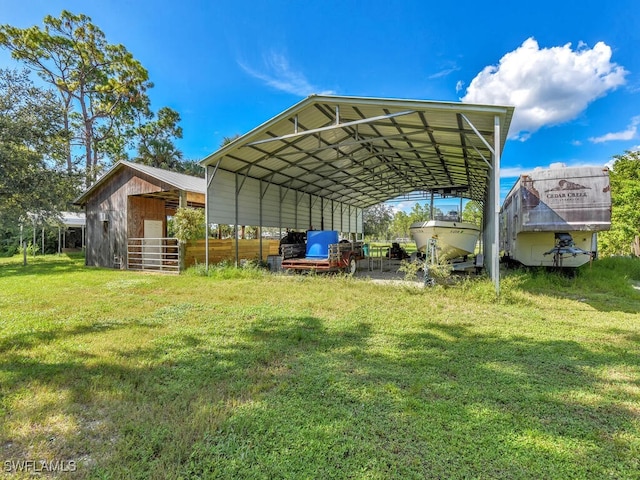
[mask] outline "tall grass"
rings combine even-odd
[[[417,289],[380,285],[344,276],[271,276],[263,272],[222,268],[211,276],[192,275],[164,276],[83,267],[82,258],[39,257],[23,268],[19,259],[0,259],[0,441],[3,461],[62,460],[78,465],[73,478],[637,478],[640,467],[640,295],[631,282],[639,280],[637,262],[629,259],[605,259],[581,270],[574,280],[544,272],[524,271],[506,274],[498,298],[489,279],[467,280],[452,286]],[[29,477],[28,471],[13,478]]]
[[[587,301],[597,308],[605,310],[612,308],[622,309],[631,313],[638,311],[638,290],[634,288],[640,281],[640,259],[625,257],[609,257],[597,261],[590,265],[585,265],[572,274],[568,275],[566,271],[556,272],[543,269],[531,269],[508,273],[502,284],[508,289],[513,286],[517,290],[547,296],[574,299],[580,301]]]

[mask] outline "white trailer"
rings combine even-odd
[[[608,169],[604,167],[567,167],[563,165],[545,169],[538,169],[520,176],[505,199],[500,214],[500,245],[505,262],[533,266],[560,267],[578,267],[593,259],[597,251],[597,232],[610,229],[611,222],[611,200]]]

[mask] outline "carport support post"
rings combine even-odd
[[[501,158],[500,131],[501,127],[500,122],[500,117],[495,114],[494,121],[494,145],[493,180],[493,188],[492,201],[494,210],[493,231],[492,266],[491,276],[494,282],[496,294],[499,295],[500,291],[499,251],[499,229],[500,199],[500,164]]]
[[[211,175],[208,164],[205,168],[205,183],[206,187],[205,194],[205,268],[208,273],[209,267],[209,213],[209,203],[210,189],[211,183],[216,173],[220,163],[222,159],[218,159]]]
[[[239,247],[238,243],[239,239],[238,233],[239,215],[239,184],[238,175],[236,172],[235,177],[235,223],[234,227],[235,247],[235,267],[238,268],[239,266]]]
[[[278,193],[279,197],[278,208],[278,216],[279,234],[279,238],[282,239],[282,199],[283,201],[282,192],[282,187],[278,185]]]
[[[294,200],[295,204],[294,217],[294,224],[296,229],[299,228],[298,223],[298,191],[296,190],[294,191],[295,195]]]
[[[335,230],[334,212],[335,212],[334,200],[332,198],[331,200],[331,229],[334,230]]]
[[[186,249],[186,243],[178,242],[179,266],[179,272],[184,272],[186,265],[185,259]],[[182,209],[188,207],[187,198],[187,193],[183,190],[179,190],[179,197],[178,208]]]
[[[258,229],[259,238],[260,262],[264,261],[263,260],[263,242],[262,233],[263,211],[263,183],[260,179],[259,186],[259,223],[260,225]]]
[[[209,188],[210,184],[209,179],[209,167],[208,164],[205,168],[205,218],[205,269],[208,273],[209,265],[209,204]]]

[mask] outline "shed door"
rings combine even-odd
[[[162,248],[163,226],[163,222],[160,220],[148,220],[144,219],[144,226],[143,259],[143,264],[146,265],[160,266],[162,263]]]

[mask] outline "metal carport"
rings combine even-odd
[[[362,209],[403,195],[422,194],[435,189],[452,189],[466,198],[478,201],[484,209],[484,225],[483,242],[487,268],[499,291],[498,225],[500,160],[514,109],[510,106],[484,105],[449,102],[312,95],[205,158],[201,163],[206,169],[207,194],[206,207],[207,222],[297,228],[306,221],[308,226],[319,219],[322,227],[331,215],[331,227],[335,228],[334,213],[340,209],[340,231],[358,232],[362,221]],[[343,221],[346,208],[348,221]]]

